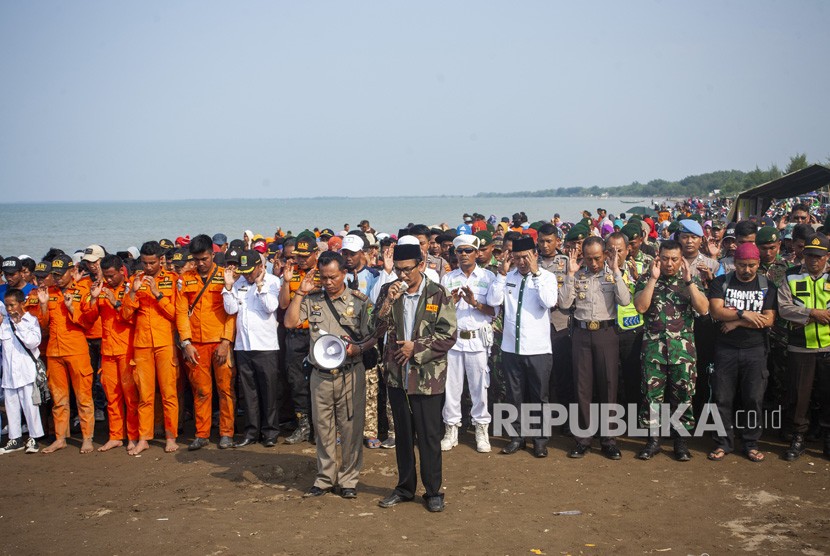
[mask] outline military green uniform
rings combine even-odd
[[[642,360],[643,370],[643,389],[646,405],[641,413],[641,425],[650,428],[659,428],[659,404],[663,403],[667,387],[672,413],[681,403],[689,405],[680,418],[681,424],[688,430],[694,429],[694,417],[691,405],[695,389],[696,373],[696,352],[694,338],[694,312],[690,294],[680,276],[661,276],[655,285],[651,304],[645,314]],[[636,293],[644,290],[650,277],[644,274],[636,285]],[[703,292],[699,279],[693,278],[692,286]]]
[[[363,460],[362,452],[366,397],[365,373],[361,355],[349,358],[337,369],[329,371],[323,369],[311,350],[309,359],[313,367],[310,378],[312,413],[316,442],[318,472],[314,485],[324,490],[337,485],[343,488],[356,488]],[[311,346],[324,334],[332,334],[339,337],[348,336],[357,342],[369,338],[369,298],[358,291],[345,288],[341,294],[330,300],[339,317],[330,308],[326,299],[328,295],[323,290],[308,294],[301,304],[300,321],[308,320]],[[336,453],[338,428],[339,429],[342,461],[338,470]],[[360,337],[354,337],[344,327],[352,329]]]

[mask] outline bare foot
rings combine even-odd
[[[149,449],[149,443],[145,440],[139,440],[132,449],[128,451],[128,455],[135,456],[146,450]]]
[[[85,454],[93,452],[94,450],[92,439],[84,439],[82,445],[80,449],[80,453]]]
[[[100,452],[105,452],[115,448],[123,446],[123,442],[119,440],[109,440],[109,441],[97,449]]]
[[[179,447],[177,443],[175,438],[167,438],[166,441],[165,452],[168,453],[172,453],[178,450]]]
[[[127,446],[127,450],[128,454],[135,449],[136,445],[136,441],[130,440],[129,439]]]
[[[61,438],[55,440],[52,444],[45,448],[40,452],[47,454],[55,452],[61,449],[66,448],[67,445],[65,440]]]

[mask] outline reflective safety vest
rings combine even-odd
[[[795,273],[787,275],[787,282],[795,303],[809,309],[830,309],[830,282],[828,274],[822,274],[818,279],[814,280],[809,273]],[[803,327],[790,323],[789,341],[790,345],[812,349],[824,348],[830,346],[830,325],[826,325],[815,322],[811,322]]]
[[[620,330],[632,330],[643,326],[644,322],[642,314],[638,313],[634,306],[633,298],[634,294],[635,286],[634,282],[630,280],[626,271],[624,278],[629,287],[632,296],[629,304],[624,306],[620,305],[617,306],[617,325]],[[635,261],[635,265],[637,269],[638,276],[641,276],[645,268],[643,263],[639,261]]]

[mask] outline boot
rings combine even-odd
[[[646,445],[642,451],[638,453],[637,458],[641,460],[649,460],[655,455],[661,451],[660,443],[658,437],[650,437]]]
[[[674,441],[674,451],[675,457],[678,461],[685,462],[691,460],[691,455],[687,446],[687,442],[685,438],[676,438]]]
[[[308,414],[297,414],[298,421],[298,425],[294,432],[285,440],[285,444],[295,444],[310,441],[310,437],[311,427]]]
[[[783,457],[784,461],[794,461],[802,455],[806,449],[804,435],[796,432],[793,436],[791,444],[789,448],[785,453]]]
[[[445,435],[441,441],[440,446],[442,451],[448,451],[458,444],[458,426],[454,425],[445,425]]]
[[[486,424],[480,423],[475,425],[475,430],[476,450],[480,453],[487,453],[491,452],[491,447],[488,434],[488,425]]]

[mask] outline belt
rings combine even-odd
[[[289,328],[285,331],[287,335],[308,335],[309,333],[309,329],[307,328]]]
[[[477,336],[477,331],[475,330],[459,330],[458,333],[458,337],[461,339],[469,340],[470,339],[475,339]]]
[[[332,377],[336,377],[347,372],[351,370],[358,365],[362,363],[362,358],[361,360],[344,363],[344,364],[337,368],[329,370],[330,369],[322,369],[315,366],[314,368],[322,374],[331,376]]]
[[[574,322],[579,328],[584,329],[591,331],[595,331],[606,328],[611,327],[615,324],[615,320],[597,321],[581,321],[574,318]]]

